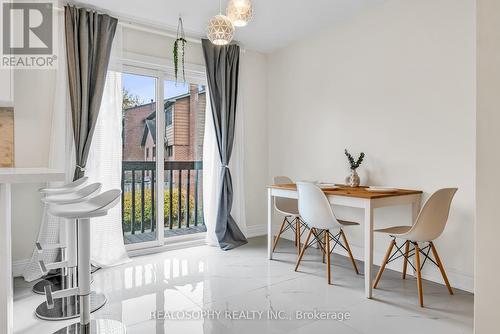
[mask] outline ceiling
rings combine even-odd
[[[254,8],[254,17],[250,24],[243,28],[237,28],[235,38],[243,47],[262,52],[268,53],[285,46],[292,42],[333,24],[353,14],[363,6],[374,3],[374,0],[252,0]],[[100,9],[113,13],[120,18],[176,32],[178,16],[182,15],[186,35],[193,37],[200,37],[205,35],[205,27],[211,16],[218,14],[219,8],[219,1],[215,0],[79,0],[77,4],[85,4],[93,8]],[[224,10],[227,0],[223,0],[222,5]]]

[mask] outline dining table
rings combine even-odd
[[[362,222],[364,227],[364,278],[365,294],[366,298],[372,298],[373,261],[374,243],[374,220],[376,209],[386,207],[406,205],[411,206],[412,224],[414,223],[420,210],[422,191],[418,190],[402,189],[397,188],[391,189],[371,189],[364,186],[356,187],[352,187],[344,185],[336,185],[329,187],[321,187],[328,200],[331,205],[335,205],[356,208],[364,210],[364,221]],[[269,261],[273,259],[272,245],[273,239],[272,219],[273,215],[274,199],[278,197],[298,199],[297,188],[295,184],[274,184],[268,186],[268,209],[267,226],[267,252]]]

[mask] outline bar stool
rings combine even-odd
[[[301,237],[304,231],[308,229],[307,225],[300,218],[297,199],[276,197],[274,202],[275,210],[284,215],[284,218],[278,232],[275,236],[272,251],[274,252],[280,238],[282,234],[288,230],[292,230],[294,234],[295,245],[297,249],[297,253],[300,254],[301,248]],[[274,184],[293,184],[293,182],[288,176],[274,176]]]
[[[78,234],[78,287],[57,291],[53,293],[50,285],[46,287],[46,296],[48,308],[53,307],[55,298],[66,296],[75,295],[79,296],[80,314],[80,322],[69,325],[55,332],[55,334],[82,333],[98,333],[102,334],[113,333],[113,334],[126,333],[126,329],[124,325],[117,321],[105,319],[90,319],[90,296],[91,292],[90,285],[91,268],[90,259],[90,244],[91,234],[90,219],[107,215],[109,210],[117,204],[120,199],[121,191],[117,189],[108,191],[82,202],[62,205],[54,205],[50,207],[49,213],[57,217],[69,219],[76,219]]]
[[[51,286],[51,291],[57,291],[63,289],[73,288],[77,286],[77,232],[74,220],[66,220],[65,224],[66,244],[64,255],[62,261],[48,264],[45,264],[43,260],[39,262],[42,273],[52,269],[63,269],[62,286]],[[79,317],[79,302],[75,295],[54,299],[54,307],[48,308],[45,302],[41,303],[36,309],[35,314],[40,318],[46,320],[64,320]],[[55,205],[69,204],[81,202],[99,193],[102,185],[98,182],[84,187],[76,189],[75,191],[49,195],[41,200],[50,206]],[[103,294],[91,293],[91,313],[102,307],[106,302],[106,298]]]
[[[75,191],[86,184],[88,181],[88,177],[83,177],[77,180],[58,187],[39,188],[39,192],[42,196],[46,196],[60,194],[66,194]],[[61,275],[60,271],[51,271],[45,275],[44,278],[35,284],[32,289],[33,293],[42,294],[46,293],[44,289],[47,284],[53,285],[53,291],[58,290],[62,288],[62,281],[63,275]],[[61,257],[65,256],[64,252],[65,252],[66,245],[64,242],[52,244],[41,244],[37,241],[35,245],[39,253],[50,250],[61,249]],[[65,234],[61,227],[61,235]]]
[[[50,187],[38,189],[40,193],[46,195],[57,194],[61,194],[71,192],[80,187],[85,185],[88,181],[88,177],[82,177],[82,178],[58,187]]]

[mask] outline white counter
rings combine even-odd
[[[46,168],[0,168],[0,333],[11,334],[13,330],[13,292],[12,269],[12,263],[11,242],[12,238],[11,229],[11,184],[24,183],[39,183],[55,181],[64,181],[65,177],[64,172]]]
[[[65,173],[56,170],[45,168],[0,168],[0,183],[36,183],[58,181],[64,181]]]

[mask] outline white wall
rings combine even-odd
[[[267,207],[265,202],[268,170],[268,150],[267,113],[267,58],[263,55],[259,53],[247,50],[242,56],[240,75],[242,82],[240,87],[241,95],[241,101],[243,104],[245,141],[244,142],[244,167],[245,176],[244,178],[246,210],[246,221],[249,236],[260,235],[265,233]]]
[[[0,69],[0,106],[10,106],[12,105],[13,97],[13,88],[12,90],[13,84],[12,79],[13,77],[12,70],[4,69]]]
[[[269,58],[268,102],[269,120],[269,175],[288,175],[298,180],[303,179],[342,182],[349,171],[343,148],[356,152],[364,151],[367,157],[361,170],[364,183],[422,189],[427,196],[441,187],[456,186],[459,190],[454,201],[448,226],[436,243],[453,286],[473,291],[474,243],[474,193],[475,115],[474,83],[475,41],[474,0],[390,0],[369,8],[361,9],[357,16],[274,53]],[[406,208],[377,210],[375,221],[377,227],[410,223],[410,210]],[[357,257],[362,258],[362,228],[349,228],[347,232],[355,249]],[[375,263],[380,262],[390,238],[377,236],[375,240]],[[337,207],[338,216],[362,221],[362,211]],[[424,277],[442,282],[439,272],[430,265],[424,268]]]
[[[477,121],[476,204],[476,242],[475,321],[475,334],[488,334],[493,332],[492,328],[498,328],[498,301],[500,297],[498,286],[498,279],[500,272],[498,265],[498,254],[500,254],[500,244],[497,239],[500,234],[500,226],[498,218],[498,190],[500,186],[500,180],[498,176],[498,168],[500,161],[498,150],[500,139],[500,97],[499,93],[500,83],[500,44],[498,39],[500,28],[500,2],[493,0],[477,0]]]
[[[15,167],[47,167],[48,159],[52,114],[52,108],[55,84],[55,70],[15,70],[14,75],[14,104],[15,148]],[[13,261],[30,258],[38,232],[42,208],[37,190],[42,185],[38,184],[13,185],[13,218],[12,231],[13,235],[12,250]]]

